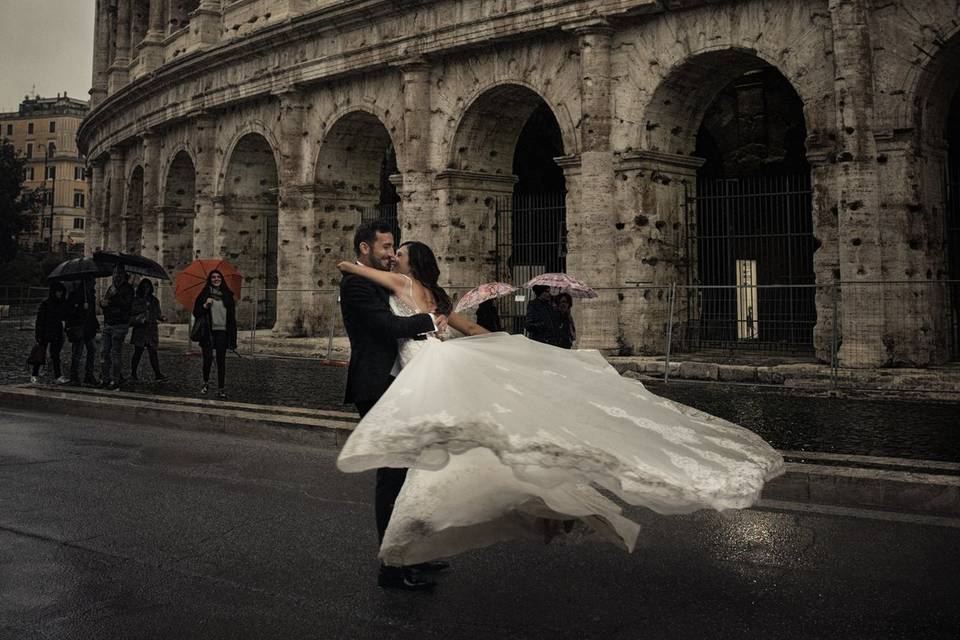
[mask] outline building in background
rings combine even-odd
[[[85,240],[86,210],[88,196],[85,161],[78,151],[76,141],[78,127],[88,110],[88,102],[68,97],[65,93],[52,98],[26,97],[16,112],[0,113],[0,138],[9,140],[21,156],[27,159],[24,188],[34,194],[38,201],[35,223],[32,232],[21,237],[21,245],[29,249],[50,250],[60,252],[83,252]]]

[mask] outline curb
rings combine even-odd
[[[353,412],[259,405],[235,402],[71,388],[17,385],[0,387],[0,406],[11,409],[147,424],[172,428],[316,445],[341,446],[360,419]],[[960,527],[960,467],[959,463],[808,452],[782,451],[786,461],[786,473],[767,484],[763,493],[763,503],[776,504],[816,505],[831,510],[855,509],[878,515],[895,513],[934,518],[937,525]]]

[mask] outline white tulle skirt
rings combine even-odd
[[[667,514],[749,507],[758,499],[765,482],[783,472],[783,458],[756,434],[721,419],[656,396],[635,381],[623,378],[595,351],[568,351],[503,333],[444,341],[427,341],[372,410],[363,418],[341,452],[337,465],[343,471],[356,472],[379,467],[410,467],[381,548],[380,556],[387,564],[404,565],[446,556],[499,541],[520,538],[548,539],[560,531],[559,522],[578,519],[597,533],[628,550],[633,550],[639,529],[610,497]]]

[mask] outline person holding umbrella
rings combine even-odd
[[[66,290],[63,284],[57,280],[50,283],[47,299],[40,303],[35,323],[35,335],[36,343],[45,351],[49,350],[53,374],[58,383],[64,383],[69,380],[61,375],[61,352],[64,342],[63,322],[66,309]],[[33,363],[32,368],[31,383],[37,383],[41,364]]]
[[[100,329],[94,304],[96,298],[94,277],[86,277],[80,280],[67,299],[66,326],[66,335],[72,346],[69,385],[80,386],[79,372],[81,361],[86,354],[84,385],[99,386],[100,382],[94,377],[94,368],[96,357],[96,336]]]
[[[133,328],[131,339],[134,349],[131,365],[131,380],[138,381],[138,369],[144,350],[148,352],[150,363],[154,373],[155,381],[161,382],[167,379],[160,371],[157,349],[159,341],[159,333],[158,326],[159,322],[164,321],[160,307],[159,301],[155,295],[152,281],[148,278],[144,278],[138,284],[131,311],[131,324]]]
[[[102,370],[103,386],[111,390],[118,389],[123,381],[122,372],[122,347],[129,327],[131,306],[135,292],[128,281],[128,274],[119,266],[114,272],[113,281],[100,303],[104,318],[102,353]]]
[[[203,376],[202,394],[207,394],[209,390],[209,379],[214,353],[216,354],[218,381],[218,398],[225,399],[225,369],[226,353],[228,349],[235,350],[237,345],[236,305],[233,293],[227,284],[220,270],[212,270],[207,277],[206,284],[196,297],[193,309],[195,324],[191,336],[196,336],[202,350]]]

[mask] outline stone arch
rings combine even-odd
[[[793,81],[778,65],[762,56],[757,50],[741,47],[725,47],[699,51],[686,57],[671,68],[657,86],[644,108],[644,129],[641,147],[648,150],[683,155],[692,155],[696,146],[696,136],[707,110],[721,91],[732,82],[746,74],[774,67],[788,82],[801,100],[802,95]],[[807,118],[805,105],[804,109],[805,125]]]
[[[457,119],[456,132],[449,144],[446,154],[446,166],[452,169],[506,175],[510,175],[515,147],[525,124],[532,114],[540,105],[545,104],[555,119],[560,130],[564,149],[570,154],[576,154],[579,148],[576,129],[570,121],[568,113],[552,104],[535,87],[520,81],[503,81],[489,84],[477,90],[465,104]]]
[[[902,108],[898,109],[894,117],[894,128],[906,130],[911,128],[920,133],[920,139],[929,139],[924,133],[937,129],[939,125],[945,126],[950,104],[950,96],[945,96],[943,89],[949,85],[951,75],[956,76],[956,69],[960,68],[960,24],[947,33],[937,33],[936,38],[923,43],[923,49],[932,52],[924,65],[917,64],[910,67],[901,89],[906,92],[906,99],[901,102]]]
[[[220,214],[217,226],[218,231],[216,241],[219,254],[237,267],[244,276],[243,304],[238,305],[238,321],[248,326],[256,317],[256,325],[261,328],[273,328],[277,318],[278,256],[278,206],[279,174],[275,148],[260,132],[249,132],[238,138],[225,159],[224,173],[221,182]],[[255,300],[255,312],[250,308]]]
[[[695,156],[704,163],[696,170],[690,195],[695,194],[694,214],[686,224],[692,284],[704,285],[688,330],[691,343],[728,348],[780,348],[813,350],[817,316],[814,257],[818,244],[815,238],[811,178],[806,148],[807,131],[805,105],[793,83],[778,68],[750,49],[724,48],[692,55],[670,70],[654,92],[645,110],[643,147],[670,156]]]
[[[271,129],[262,120],[252,120],[239,127],[229,140],[222,157],[219,168],[214,178],[213,192],[221,197],[225,195],[224,183],[226,171],[237,146],[241,140],[250,134],[256,134],[265,139],[272,152],[276,168],[281,166],[281,157],[279,144]]]
[[[143,219],[144,215],[143,206],[144,172],[142,164],[135,164],[130,172],[126,184],[122,220],[121,251],[125,253],[140,254],[145,244]]]
[[[171,157],[163,173],[160,209],[159,214],[159,261],[173,278],[194,259],[194,227],[196,199],[196,171],[194,159],[185,146],[181,146]],[[188,322],[189,313],[174,301],[170,288],[165,287],[160,290],[160,300],[167,318],[176,318],[180,322]]]

